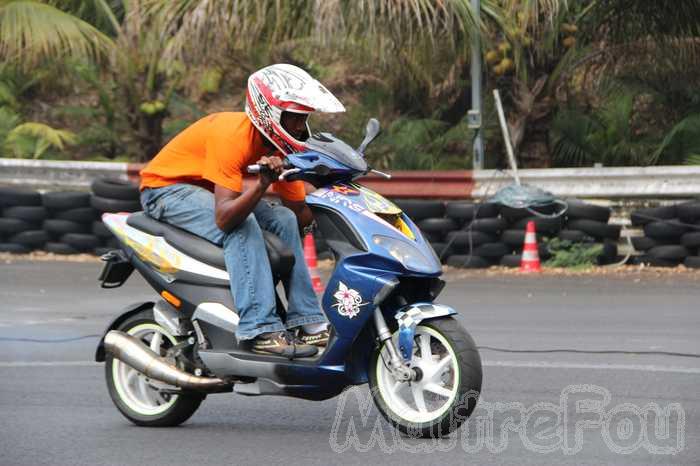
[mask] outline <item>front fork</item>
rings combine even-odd
[[[393,375],[397,381],[405,381],[416,380],[418,375],[416,371],[409,367],[409,363],[400,356],[398,351],[394,344],[391,332],[388,327],[380,308],[376,307],[374,313],[374,321],[379,341],[379,347],[382,348],[382,343],[386,346],[390,356],[389,367]]]

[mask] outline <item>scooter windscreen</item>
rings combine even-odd
[[[341,140],[328,133],[315,133],[305,143],[309,150],[321,153],[329,156],[350,168],[359,172],[366,172],[368,167],[366,162],[360,153]]]

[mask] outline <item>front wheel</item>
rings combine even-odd
[[[105,359],[105,375],[110,396],[118,409],[127,419],[140,426],[161,427],[178,425],[187,420],[198,408],[205,396],[197,393],[171,393],[178,388],[168,386],[161,382],[150,379],[108,353]],[[156,353],[164,357],[168,349],[179,343],[178,339],[155,321],[152,309],[147,309],[127,319],[117,329],[138,339]],[[162,388],[172,388],[170,392]]]
[[[373,398],[382,415],[393,425],[405,434],[422,437],[435,437],[446,435],[455,430],[468,418],[477,404],[482,382],[482,370],[480,357],[473,339],[452,316],[420,323],[416,328],[411,366],[420,374],[419,380],[409,382],[397,381],[389,369],[389,353],[385,344],[375,352],[370,359],[369,384]],[[398,331],[393,334],[394,344],[398,347]]]

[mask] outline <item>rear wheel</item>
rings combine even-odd
[[[406,434],[423,437],[435,437],[446,435],[455,430],[466,420],[476,406],[481,388],[482,372],[480,357],[474,341],[455,319],[448,317],[421,323],[416,329],[411,367],[418,370],[420,376],[419,380],[408,382],[397,381],[389,369],[389,354],[385,344],[373,354],[370,363],[369,385],[376,405],[385,418],[397,428]],[[397,346],[399,332],[394,332],[393,339]]]
[[[155,427],[176,426],[187,420],[198,408],[205,396],[197,393],[169,393],[163,389],[177,390],[177,388],[149,378],[107,353],[105,360],[105,375],[110,396],[118,409],[126,418],[138,425]],[[152,310],[145,310],[124,321],[117,329],[137,338],[157,354],[165,356],[168,349],[179,343],[178,339],[155,321]],[[170,361],[177,365],[177,361]]]

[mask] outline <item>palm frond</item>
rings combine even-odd
[[[25,157],[30,156],[35,159],[40,157],[48,149],[53,148],[62,151],[66,145],[74,145],[77,141],[77,136],[69,130],[59,130],[42,123],[32,122],[27,122],[17,126],[8,133],[5,142],[11,149],[17,157]],[[26,148],[32,147],[31,154]],[[32,140],[33,145],[26,144]]]
[[[651,163],[655,164],[661,161],[665,164],[670,163],[681,163],[695,155],[700,153],[700,114],[695,114],[687,117],[674,126],[668,133],[652,156]]]
[[[0,3],[0,56],[5,63],[12,63],[27,70],[43,61],[55,61],[64,57],[70,57],[81,60],[92,60],[108,51],[113,44],[111,39],[88,23],[48,4],[30,0],[11,0]]]

